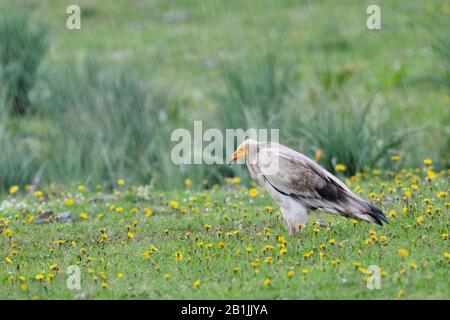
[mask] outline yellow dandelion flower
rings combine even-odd
[[[118,181],[117,179],[117,184],[121,186],[125,185],[126,183],[127,182],[123,179],[119,179]]]
[[[346,170],[346,166],[343,164],[338,164],[335,166],[335,170],[340,172],[344,172]]]
[[[12,237],[13,233],[12,230],[8,229],[4,229],[2,233],[5,237]]]
[[[25,283],[21,283],[23,284],[19,284],[21,285],[19,286],[22,291],[26,291],[28,287],[27,286]]]
[[[194,281],[193,284],[194,287],[199,288],[201,284],[200,280],[198,279]]]
[[[401,157],[397,155],[393,155],[391,158],[392,161],[400,161],[401,159]]]
[[[398,251],[398,255],[403,258],[406,257],[408,257],[409,253],[406,249],[399,249]]]
[[[121,279],[122,277],[123,279],[123,273],[119,272],[118,274],[117,272],[117,278]]]
[[[309,271],[307,268],[304,268],[301,270],[303,275],[307,275]]]
[[[35,279],[39,281],[44,279],[44,275],[39,273],[35,275]]]
[[[147,208],[144,212],[147,217],[149,217],[153,215],[153,211],[151,209]]]
[[[128,231],[127,236],[129,239],[133,239],[135,237],[134,233],[130,232],[129,233]]]
[[[34,194],[35,197],[38,198],[42,197],[43,194],[42,191],[35,191]]]
[[[241,180],[239,177],[234,177],[232,180],[233,183],[236,184],[240,184]]]
[[[257,189],[255,188],[253,188],[249,190],[249,194],[251,197],[255,197],[258,196],[259,193]]]
[[[272,282],[270,278],[266,278],[263,283],[264,286],[269,286],[273,283]]]
[[[181,261],[183,258],[183,256],[181,252],[177,251],[175,254],[175,260],[177,261]]]
[[[72,206],[74,203],[73,199],[69,198],[67,199],[65,199],[65,204],[68,206]]]
[[[164,279],[168,280],[172,278],[172,275],[167,273],[168,274],[164,274]]]
[[[417,218],[417,222],[419,223],[422,223],[424,219],[422,216],[420,216]]]
[[[334,245],[335,244],[335,240],[333,239],[329,239],[328,242],[329,244]]]
[[[88,218],[88,214],[84,212],[80,214],[80,218],[84,220],[86,220]]]
[[[12,264],[13,260],[9,257],[6,257],[5,260],[6,263],[11,264]]]
[[[432,165],[433,161],[430,159],[427,159],[423,160],[423,162],[424,164],[430,166],[428,165]]]
[[[439,193],[438,191],[437,198],[442,199],[440,198],[444,198],[448,196],[448,193],[443,191],[440,191]]]
[[[85,190],[85,186],[81,184],[78,186],[78,190],[81,191]]]
[[[405,293],[403,289],[402,289],[398,292],[397,297],[399,299],[403,297]]]
[[[289,270],[287,274],[288,278],[292,278],[295,274],[295,272],[291,270],[290,271]]]
[[[19,191],[19,187],[16,185],[12,186],[9,190],[10,194],[14,194],[18,192]]]

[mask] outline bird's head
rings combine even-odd
[[[230,163],[239,159],[240,158],[248,156],[248,155],[250,152],[252,147],[257,145],[257,141],[252,139],[246,139],[245,141],[241,143],[233,154],[231,159],[230,162]]]

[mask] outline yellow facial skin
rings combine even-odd
[[[235,161],[240,158],[247,155],[247,149],[244,147],[240,146],[233,154],[232,157],[232,161]]]

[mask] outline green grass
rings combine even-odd
[[[1,203],[0,272],[0,298],[7,299],[81,299],[85,298],[220,299],[264,298],[269,299],[362,299],[449,299],[448,265],[448,241],[449,223],[448,172],[443,172],[431,180],[425,179],[425,168],[400,173],[366,174],[346,182],[363,197],[370,198],[390,216],[390,225],[380,227],[360,222],[356,224],[343,218],[313,213],[304,231],[293,238],[289,237],[284,222],[269,196],[263,191],[253,198],[247,192],[248,188],[231,182],[212,190],[200,192],[188,189],[164,193],[148,188],[128,185],[116,186],[114,191],[101,190],[99,186],[87,186],[81,192],[76,184],[69,187],[51,186],[42,191],[42,196],[21,192],[4,196]],[[38,212],[48,208],[56,212],[69,211],[74,219],[74,223],[35,224]],[[367,290],[364,270],[371,265],[377,265],[382,269],[381,290]],[[71,265],[80,265],[82,282],[80,291],[68,290],[66,269]],[[145,208],[152,208],[152,216],[145,216]],[[401,249],[407,250],[407,257],[398,255]],[[280,245],[285,242],[286,253],[280,252]],[[181,252],[182,260],[176,261],[176,252]],[[74,205],[66,205],[66,199],[73,199]],[[43,274],[44,280],[35,280],[37,274]],[[45,277],[52,273],[54,277],[49,283]],[[264,287],[264,281],[269,278],[272,284]],[[200,287],[194,287],[193,282],[200,279]],[[256,259],[260,259],[259,266],[251,266]],[[320,218],[326,222],[320,226],[316,223]],[[88,214],[87,219],[80,219],[83,212]],[[52,264],[57,264],[57,269],[49,270]],[[309,257],[304,257],[308,251],[314,251]],[[294,272],[292,278],[287,277],[290,270]],[[171,274],[171,279],[165,279],[164,274]],[[25,290],[20,289],[21,284],[28,286]],[[102,232],[109,236],[102,240]],[[271,256],[271,264],[264,263]],[[417,222],[420,215],[424,221]]]

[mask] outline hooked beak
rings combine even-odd
[[[235,161],[240,158],[246,155],[247,153],[247,151],[245,150],[240,149],[240,150],[235,151],[232,156],[230,160],[229,165],[230,165]]]
[[[231,165],[232,163],[238,159],[238,152],[234,152],[230,160],[229,161],[228,165],[232,166]]]

